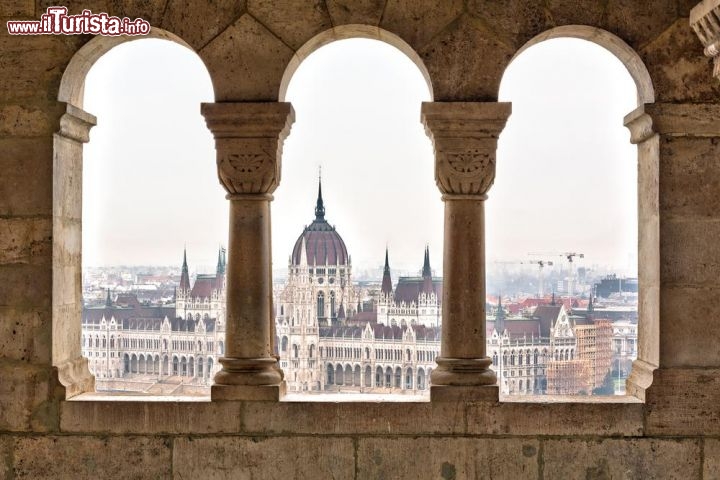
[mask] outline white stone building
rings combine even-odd
[[[89,359],[90,370],[96,377],[99,388],[115,388],[119,379],[126,380],[122,387],[127,390],[134,380],[139,384],[156,382],[185,383],[200,385],[209,385],[220,366],[218,360],[224,353],[225,321],[225,250],[221,247],[215,275],[199,275],[191,288],[186,257],[184,255],[181,279],[174,305],[147,305],[140,303],[134,294],[120,294],[113,300],[109,291],[105,305],[100,307],[84,307],[82,318],[82,354]]]

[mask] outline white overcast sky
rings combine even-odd
[[[442,201],[434,183],[432,146],[420,123],[420,103],[430,99],[428,88],[416,66],[400,50],[375,40],[354,39],[335,42],[316,51],[299,66],[289,86],[287,100],[293,103],[297,118],[284,148],[281,185],[275,193],[272,221],[274,266],[284,267],[298,234],[314,217],[318,169],[322,165],[326,217],[344,238],[356,269],[381,264],[387,244],[394,269],[419,270],[425,244],[430,246],[433,268],[440,274],[442,253]],[[581,40],[563,39],[543,42],[524,51],[507,69],[501,87],[500,100],[513,102],[513,114],[501,137],[497,162],[497,177],[487,205],[487,246],[490,259],[526,259],[529,252],[583,252],[586,264],[610,264],[625,268],[635,261],[637,248],[636,203],[636,152],[622,123],[623,116],[637,106],[634,82],[617,58],[600,47]],[[120,45],[101,58],[88,74],[85,90],[85,109],[99,117],[84,155],[83,265],[170,265],[179,263],[186,244],[190,264],[213,266],[219,244],[227,244],[227,202],[217,180],[213,141],[199,112],[199,102],[213,101],[212,83],[202,62],[192,51],[167,41],[145,39]]]

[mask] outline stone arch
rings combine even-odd
[[[652,118],[645,114],[642,105],[654,103],[656,95],[652,78],[645,64],[637,52],[619,37],[608,31],[596,27],[584,25],[566,25],[550,29],[537,35],[525,43],[514,55],[513,60],[528,48],[545,40],[564,37],[581,39],[591,42],[608,50],[624,65],[636,85],[638,109],[625,116],[625,124],[631,131],[631,142],[645,147],[638,149],[638,164],[646,167],[638,169],[638,276],[639,284],[638,307],[638,346],[637,359],[629,379],[628,394],[635,395],[644,400],[644,391],[652,381],[652,371],[659,365],[660,325],[659,313],[660,307],[659,281],[656,274],[660,269],[658,185],[659,167],[659,150],[657,146],[657,137],[653,135]]]
[[[611,32],[590,25],[564,25],[547,30],[537,35],[525,43],[514,55],[510,63],[521,54],[530,47],[546,40],[557,38],[573,38],[585,40],[596,44],[613,53],[623,64],[634,81],[638,92],[638,105],[655,102],[655,93],[652,79],[648,70],[638,53],[623,40]]]
[[[62,76],[58,93],[58,101],[64,102],[83,109],[83,103],[85,78],[96,61],[113,48],[121,44],[131,41],[145,39],[159,39],[171,41],[196,52],[191,46],[178,36],[171,32],[153,26],[149,34],[141,36],[96,36],[80,48],[71,59]]]
[[[281,80],[278,96],[279,101],[285,101],[287,90],[293,75],[301,63],[316,50],[334,41],[353,38],[362,38],[382,41],[396,48],[406,55],[417,67],[423,76],[427,84],[431,99],[434,99],[432,81],[428,70],[423,60],[413,48],[404,40],[396,34],[375,26],[357,24],[337,26],[319,33],[304,43],[295,53],[286,67]]]
[[[76,217],[81,216],[82,208],[82,182],[77,181],[82,172],[83,144],[89,141],[89,131],[96,123],[96,118],[90,113],[83,111],[85,80],[89,71],[99,58],[116,46],[129,41],[152,38],[171,41],[194,51],[192,47],[178,36],[168,31],[153,27],[148,35],[138,36],[96,36],[76,51],[64,70],[57,92],[57,101],[66,103],[66,112],[60,119],[60,130],[54,135],[53,148],[54,157],[53,172],[55,187],[52,194],[53,210],[53,229],[52,322],[52,364],[56,368],[59,381],[65,388],[64,397],[69,398],[84,392],[95,391],[95,380],[88,368],[88,361],[82,357],[80,341],[81,325],[79,314],[82,310],[82,294],[79,282],[69,288],[65,279],[72,277],[80,270],[81,245],[73,240],[81,236],[81,224]]]

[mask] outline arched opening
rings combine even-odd
[[[288,346],[288,338],[287,336],[283,336],[281,342],[281,351],[283,352],[287,352]]]
[[[213,100],[212,86],[207,71],[197,55],[180,38],[154,27],[149,35],[141,37],[96,37],[84,45],[72,58],[62,77],[58,99],[68,105],[54,144],[56,188],[53,193],[53,250],[58,268],[54,268],[53,288],[56,292],[69,290],[62,282],[84,266],[117,264],[129,265],[159,262],[179,265],[182,245],[167,246],[173,229],[162,223],[182,222],[185,216],[203,224],[213,217],[215,221],[189,231],[183,228],[183,239],[201,251],[205,242],[209,245],[207,256],[211,258],[219,239],[224,238],[227,225],[225,211],[227,207],[213,170],[202,167],[197,158],[214,158],[212,139],[199,112],[199,102]],[[79,347],[58,339],[75,337],[72,333],[81,328],[73,313],[81,309],[82,293],[80,284],[72,287],[74,305],[70,308],[53,308],[53,335],[58,341],[53,345],[53,364],[59,368],[61,379],[73,378],[74,384],[65,386],[67,398],[92,389],[92,380],[78,374]],[[137,370],[148,375],[161,371],[158,358],[146,355]],[[149,320],[130,323],[136,330],[153,329]],[[101,362],[101,376],[111,377],[112,362]],[[166,178],[170,162],[173,170],[173,182],[157,182],[157,178]],[[175,205],[184,215],[167,215],[167,204]],[[193,190],[193,201],[184,205],[181,197]],[[116,345],[111,336],[109,348],[126,348],[125,341]],[[89,144],[88,131],[96,122],[95,114],[99,120]],[[211,233],[205,238],[186,238],[202,231]],[[141,195],[126,195],[131,190],[145,193]],[[71,369],[73,375],[63,375],[63,369]],[[144,348],[150,348],[150,340],[143,340]],[[144,198],[142,207],[138,204],[139,196]],[[205,200],[217,191],[215,199]],[[103,388],[102,382],[97,382],[98,390]],[[163,258],[171,253],[174,259]]]
[[[338,364],[336,367],[335,376],[336,381],[336,385],[344,385],[345,381],[344,374],[342,366]]]
[[[657,151],[652,148],[637,149],[629,140],[630,135],[623,125],[638,106],[655,101],[651,79],[639,56],[618,37],[593,27],[570,26],[553,29],[534,38],[519,50],[504,74],[498,99],[512,102],[513,112],[498,142],[496,179],[488,201],[488,292],[502,291],[512,304],[522,302],[521,294],[535,299],[533,305],[559,305],[580,320],[570,321],[571,336],[560,342],[551,342],[550,335],[560,335],[530,327],[526,332],[516,331],[510,341],[533,348],[518,353],[518,365],[540,364],[559,374],[555,381],[578,385],[577,371],[608,371],[610,354],[595,354],[580,344],[608,344],[598,338],[609,334],[598,325],[600,320],[616,321],[612,308],[633,310],[626,319],[638,322],[639,335],[647,334],[645,354],[638,352],[641,367],[635,384],[647,386],[652,376],[647,375],[657,363],[658,328],[642,328],[658,324],[656,278],[642,276],[659,268],[659,246],[657,242],[657,201],[646,201],[657,196]],[[609,296],[597,294],[607,278],[631,278],[636,291]],[[554,362],[575,362],[577,367],[551,369]],[[518,237],[515,225],[522,225],[522,231],[533,231],[531,236]],[[548,354],[539,358],[537,345],[547,344]],[[528,267],[511,267],[506,264],[523,262]],[[635,388],[632,393],[643,398],[644,390]],[[538,390],[527,380],[524,390]],[[519,222],[506,222],[509,217],[524,219]],[[505,325],[512,324],[512,318],[505,318]],[[638,161],[649,168],[638,169]]]
[[[368,388],[372,387],[372,371],[370,366],[369,365],[365,367],[364,376],[364,385],[367,389]]]
[[[344,376],[344,383],[349,386],[353,386],[355,385],[354,380],[352,367],[350,365],[346,365],[345,367]]]
[[[334,375],[334,370],[332,366],[333,365],[328,364],[327,367],[327,384],[329,385],[333,385],[335,384]]]
[[[395,372],[395,378],[394,387],[398,389],[402,388],[402,371],[400,367],[396,367]]]

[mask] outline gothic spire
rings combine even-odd
[[[498,297],[498,302],[496,314],[495,319],[495,329],[501,336],[504,331],[505,312],[502,306],[501,299],[501,292]]]
[[[386,246],[385,264],[384,267],[381,292],[386,295],[392,294],[392,284],[389,264],[388,249]]]
[[[430,265],[429,256],[429,248],[427,245],[424,254],[424,260],[422,272],[423,283],[422,290],[423,293],[430,294],[434,292],[434,287],[432,279],[432,273]]]
[[[322,195],[321,179],[321,175],[319,172],[318,183],[318,195],[316,203],[315,212],[316,217],[315,220],[318,221],[325,221],[325,210]]]
[[[185,292],[190,290],[190,285],[188,269],[186,254],[186,248],[184,248],[183,261],[181,277],[180,284],[180,290]]]
[[[224,247],[220,245],[218,253],[218,259],[216,272],[218,276],[220,276],[225,273],[225,257],[226,251]]]
[[[431,277],[432,275],[429,258],[429,248],[427,245],[424,254],[424,260],[422,272],[422,276],[425,277]]]
[[[109,288],[107,288],[107,294],[106,299],[105,306],[108,307],[112,306],[112,301]]]

